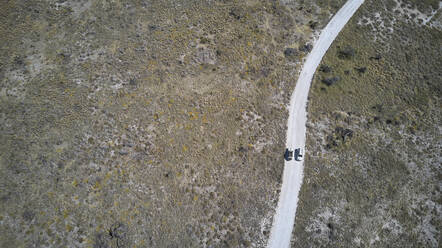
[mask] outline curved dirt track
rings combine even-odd
[[[344,5],[334,16],[321,33],[320,37],[315,43],[313,49],[307,58],[297,82],[294,92],[292,93],[289,112],[286,146],[294,148],[304,147],[306,136],[306,109],[308,93],[313,76],[323,57],[334,40],[345,25],[365,0],[348,0]],[[292,230],[294,223],[298,199],[298,194],[301,187],[303,176],[303,161],[300,162],[294,160],[290,161],[285,161],[283,176],[283,182],[278,204],[271,231],[268,247],[273,248],[284,248],[289,247]]]

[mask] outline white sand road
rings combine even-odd
[[[307,97],[313,76],[323,57],[330,46],[338,34],[365,0],[348,0],[345,4],[334,16],[321,33],[319,38],[315,43],[311,52],[308,56],[291,97],[288,122],[286,147],[301,148],[305,147],[306,131],[306,113]],[[268,247],[273,248],[287,248],[290,244],[292,229],[294,224],[299,192],[303,178],[303,161],[285,161],[283,175],[283,182],[278,204],[271,231]]]

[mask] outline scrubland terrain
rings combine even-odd
[[[246,1],[1,1],[0,6],[1,67],[0,74],[0,189],[0,247],[261,247],[265,245],[276,205],[282,172],[287,109],[288,102],[303,57],[309,52],[313,35],[340,6],[340,2],[332,1],[314,5],[308,2]]]
[[[307,135],[307,153],[304,183],[300,193],[300,201],[296,218],[292,247],[440,247],[441,207],[441,98],[441,12],[438,1],[421,2],[366,1],[329,50],[315,76],[309,100]]]
[[[288,103],[304,57],[310,51],[313,38],[345,1],[202,1],[198,0],[162,1],[91,1],[90,0],[0,1],[0,247],[265,247],[281,184]],[[438,1],[406,1],[398,5],[393,1],[367,1],[329,51],[314,79],[310,97],[304,185],[301,190],[293,240],[294,247],[386,247],[437,247],[440,241],[440,164],[441,16]]]

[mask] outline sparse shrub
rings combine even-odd
[[[289,59],[292,59],[298,55],[298,51],[294,48],[286,48],[284,51],[284,56]]]
[[[350,129],[345,129],[341,127],[336,127],[335,130],[335,132],[342,140],[344,142],[353,137],[353,131]]]
[[[201,37],[200,39],[200,43],[202,44],[206,44],[210,43],[210,40],[209,39],[205,37]]]
[[[326,78],[321,81],[328,86],[330,86],[334,84],[340,80],[340,78],[336,76],[334,77]]]
[[[238,20],[240,20],[244,15],[244,10],[242,8],[238,7],[234,7],[234,9],[233,7],[229,13],[229,15],[233,17]]]
[[[375,55],[377,56],[370,57],[370,60],[377,60],[378,61],[382,59],[382,56],[379,54]]]
[[[347,47],[339,51],[338,56],[338,58],[343,59],[349,59],[354,57],[355,53],[355,49],[350,46],[347,46]]]
[[[304,45],[299,48],[299,50],[306,53],[310,52],[313,48],[313,45],[309,43],[308,43]]]
[[[314,30],[316,29],[319,23],[320,22],[314,21],[310,21],[309,23],[309,27]]]
[[[321,65],[319,69],[319,71],[324,73],[328,73],[332,71],[331,67],[327,65]]]
[[[340,146],[340,145],[345,143],[350,139],[352,138],[354,133],[353,130],[347,128],[339,127],[340,126],[336,127],[333,133],[333,134],[327,136],[326,141],[327,143],[325,147],[327,149],[332,149],[332,148]]]
[[[367,69],[366,67],[358,67],[354,69],[359,72],[361,74],[365,73]]]

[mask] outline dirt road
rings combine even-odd
[[[307,58],[291,98],[289,114],[286,146],[293,148],[302,148],[305,146],[306,132],[306,112],[307,98],[312,78],[324,55],[338,34],[365,0],[348,0],[345,4],[335,15],[322,32],[319,38],[315,43],[313,49]],[[285,162],[283,176],[283,183],[276,213],[274,218],[268,247],[275,248],[284,248],[289,247],[292,230],[294,223],[298,199],[298,195],[303,179],[303,161],[297,161],[294,160]]]

